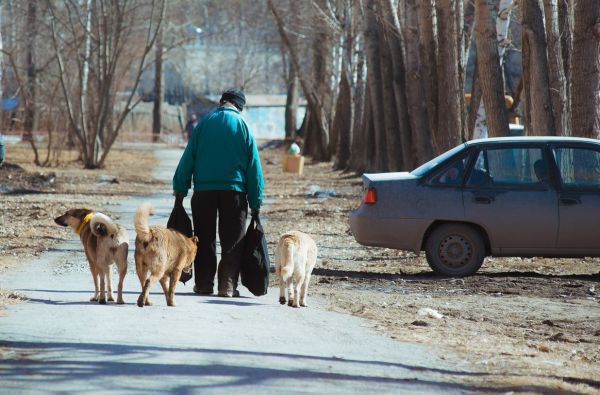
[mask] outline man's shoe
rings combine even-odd
[[[203,289],[199,288],[195,285],[193,289],[193,292],[199,295],[212,295],[213,293],[213,291],[208,289]]]
[[[240,295],[238,290],[234,290],[232,293],[226,292],[219,292],[218,295],[220,297],[239,297]]]

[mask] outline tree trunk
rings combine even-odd
[[[299,97],[298,86],[298,78],[293,65],[289,64],[289,68],[287,86],[287,92],[285,112],[285,138],[290,140],[296,138],[296,128]]]
[[[436,8],[438,19],[437,19],[439,47],[437,67],[437,78],[439,82],[438,109],[438,125],[444,125],[444,131],[440,129],[436,139],[438,144],[438,153],[444,152],[460,144],[462,137],[462,108],[460,99],[463,95],[463,88],[460,82],[459,57],[459,46],[456,39],[459,33],[456,24],[456,15],[458,11],[458,0],[440,0]]]
[[[162,115],[164,91],[163,80],[163,28],[161,27],[158,32],[155,44],[155,70],[153,112],[152,141],[157,143],[160,139],[162,124]]]
[[[419,0],[417,4],[418,27],[420,46],[420,55],[424,88],[428,117],[428,125],[434,140],[435,152],[439,151],[439,133],[446,133],[438,130],[438,81],[437,70],[438,65],[436,57],[437,50],[443,50],[441,42],[436,44],[436,35],[434,29],[434,20],[437,21],[439,31],[439,24],[446,21],[439,21],[439,16],[435,11],[431,0]],[[445,37],[447,43],[455,37]],[[443,38],[438,36],[438,40]]]
[[[383,112],[385,130],[386,165],[387,170],[392,171],[399,171],[403,169],[403,153],[401,143],[401,138],[399,128],[399,115],[395,101],[395,97],[394,86],[384,82],[393,80],[394,76],[394,67],[389,43],[393,38],[383,18],[379,18],[378,26],[380,58],[380,72],[381,90],[382,94],[381,99],[381,108]],[[378,5],[378,12],[381,12],[381,5]]]
[[[417,164],[421,164],[431,159],[434,154],[433,149],[431,132],[428,126],[428,114],[424,89],[423,78],[420,67],[419,42],[417,22],[417,2],[420,0],[406,0],[404,35],[406,48],[406,69],[405,80],[413,145],[416,154]]]
[[[365,77],[365,52],[362,46],[357,52],[356,79],[353,100],[354,116],[352,132],[352,145],[351,150],[352,154],[347,169],[361,173],[365,171],[367,167],[365,141],[366,143],[365,112],[366,102],[368,101]]]
[[[373,166],[369,168],[369,171],[387,171],[387,158],[386,141],[384,117],[384,109],[382,104],[383,92],[383,82],[381,76],[381,52],[377,18],[374,0],[367,0],[366,5],[365,15],[366,21],[364,34],[367,59],[367,71],[368,75],[367,82],[370,93],[370,105],[374,130],[374,134],[375,154],[372,162]]]
[[[573,33],[573,3],[566,0],[558,0],[558,25],[561,49],[562,61],[562,68],[565,80],[565,95],[566,99],[564,103],[565,106],[563,122],[563,129],[566,135],[572,135],[572,125],[571,100],[572,102],[571,71],[572,39]]]
[[[572,131],[574,136],[594,138],[600,138],[600,56],[600,0],[578,0],[574,7],[573,51],[572,58]]]
[[[506,47],[510,44],[508,37],[510,22],[510,15],[513,3],[513,0],[500,0],[497,14],[495,4],[492,0],[481,2],[487,4],[492,19],[495,19],[496,23],[495,30],[496,46],[498,53],[498,58],[500,66],[500,78],[502,89],[502,97],[504,95],[503,66],[503,60]],[[486,111],[484,102],[480,102],[477,114],[478,114],[473,133],[473,138],[485,138],[489,136],[488,127],[488,121],[486,118]],[[478,18],[477,13],[477,6],[475,7],[476,19]],[[481,1],[477,0],[476,5]],[[504,103],[504,97],[503,98],[501,103]]]
[[[31,139],[33,139],[32,133],[36,125],[36,88],[37,84],[35,50],[35,45],[37,37],[37,9],[35,0],[28,0],[26,35],[27,39],[26,46],[26,61],[27,79],[25,88],[25,95],[26,99],[24,105],[25,105],[24,118],[24,129]],[[36,157],[36,164],[40,164]]]
[[[509,136],[508,120],[504,100],[504,93],[500,62],[500,58],[498,52],[498,45],[496,39],[497,34],[494,24],[493,12],[495,4],[495,0],[476,0],[476,35],[477,61],[482,91],[482,96],[485,110],[488,133],[491,137],[504,136]]]
[[[337,137],[337,153],[334,165],[334,169],[339,170],[345,169],[348,163],[350,156],[351,133],[353,128],[352,100],[350,83],[347,71],[348,66],[347,64],[348,60],[344,55],[342,62],[340,84],[332,130],[336,130]]]
[[[563,67],[563,56],[562,46],[559,28],[558,7],[558,0],[544,0],[544,7],[547,41],[550,90],[550,94],[554,116],[555,131],[554,135],[561,136],[567,135],[567,104],[567,82]]]
[[[398,16],[393,4],[392,0],[386,0],[381,3],[383,14],[379,16],[383,21],[387,19],[386,24],[390,30],[387,41],[388,46],[391,56],[393,71],[393,90],[395,99],[398,122],[398,131],[400,139],[400,145],[402,152],[402,170],[410,170],[414,168],[416,164],[416,157],[412,145],[412,140],[406,95],[405,74],[405,52],[403,44],[403,35]]]
[[[552,135],[556,134],[550,90],[544,26],[542,10],[539,1],[522,1],[522,11],[523,41],[522,49],[523,53],[523,75],[526,111],[525,128],[529,135]]]

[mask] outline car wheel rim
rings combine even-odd
[[[458,235],[451,235],[444,238],[440,244],[439,252],[439,256],[441,260],[446,266],[454,268],[459,268],[468,264],[471,259],[473,253],[471,244],[468,239]]]

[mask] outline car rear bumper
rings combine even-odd
[[[421,248],[421,242],[422,236],[426,228],[426,221],[411,219],[400,219],[380,218],[373,214],[370,207],[361,206],[360,208],[351,212],[349,217],[350,227],[353,235],[357,242],[362,245],[384,247],[411,251],[418,253]]]

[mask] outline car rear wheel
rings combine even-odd
[[[483,238],[478,231],[468,225],[458,224],[444,224],[435,229],[429,236],[426,241],[426,255],[428,263],[434,272],[444,275],[458,277],[468,276],[474,274],[481,266],[485,257],[485,246]]]

